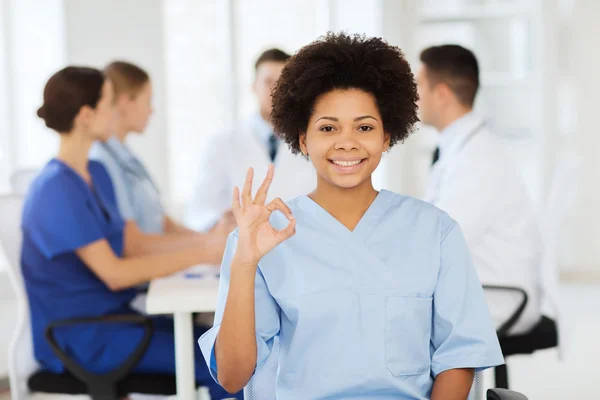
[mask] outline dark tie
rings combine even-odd
[[[275,159],[277,154],[278,146],[278,140],[274,133],[270,135],[269,140],[269,155],[272,163]]]
[[[431,165],[433,166],[439,159],[440,155],[440,149],[438,145],[435,150],[433,154],[432,163]]]

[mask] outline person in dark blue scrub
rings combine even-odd
[[[106,140],[110,135],[113,93],[112,85],[99,70],[79,67],[67,67],[50,78],[44,90],[44,105],[37,111],[48,127],[60,133],[60,147],[58,155],[45,166],[31,186],[24,207],[22,223],[23,232],[22,269],[30,306],[35,356],[43,367],[55,373],[65,372],[64,366],[50,349],[44,337],[44,331],[50,322],[72,318],[134,313],[129,304],[136,294],[133,288],[154,278],[166,275],[199,263],[219,264],[227,238],[209,234],[183,238],[148,235],[140,232],[135,225],[123,221],[117,207],[111,180],[101,163],[88,160],[88,152],[94,140]],[[124,324],[99,324],[62,329],[57,332],[58,343],[86,369],[99,373],[106,372],[119,365],[142,338],[141,328]],[[133,371],[141,373],[175,373],[173,322],[157,317],[154,321],[155,331],[148,349]],[[209,387],[213,399],[233,398],[212,380],[199,351],[195,368],[197,382]],[[197,328],[194,336],[199,337],[205,330]]]

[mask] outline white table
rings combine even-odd
[[[166,277],[153,280],[150,284],[146,300],[146,313],[151,314],[172,314],[174,319],[177,396],[179,400],[195,400],[196,392],[194,368],[194,346],[198,338],[193,338],[193,326],[192,313],[201,312],[214,312],[216,308],[218,288],[218,267],[210,266],[197,266],[185,271]]]

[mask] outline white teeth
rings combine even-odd
[[[333,163],[339,166],[348,167],[354,166],[359,164],[362,160],[348,161],[344,161],[332,160]]]

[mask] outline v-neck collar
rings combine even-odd
[[[77,183],[80,189],[86,194],[88,206],[92,208],[95,213],[104,220],[107,225],[113,225],[114,219],[107,204],[109,204],[101,190],[99,190],[90,167],[90,163],[88,161],[88,171],[90,175],[91,181],[90,183],[86,182],[81,175],[74,170],[70,165],[57,158],[53,158],[50,162],[58,164],[66,173],[70,174]]]
[[[303,195],[298,198],[301,204],[302,209],[314,217],[318,221],[328,221],[326,225],[332,229],[334,234],[356,237],[361,237],[365,238],[370,232],[373,227],[373,221],[378,221],[382,214],[386,209],[385,205],[390,199],[390,193],[386,190],[380,190],[353,230],[348,229],[347,227],[307,195]]]

